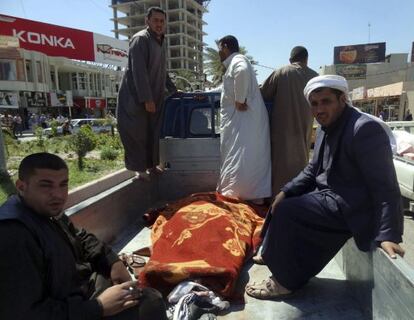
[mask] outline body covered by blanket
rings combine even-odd
[[[174,203],[166,207],[153,225],[152,236],[153,252],[149,261],[139,276],[143,285],[156,288],[166,293],[183,280],[196,279],[212,290],[226,297],[232,296],[235,283],[242,268],[244,261],[252,255],[253,250],[260,240],[259,236],[263,221],[249,205],[224,198],[220,198],[214,194],[197,194]]]

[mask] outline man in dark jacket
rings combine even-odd
[[[62,211],[68,195],[68,169],[63,159],[48,153],[38,153],[27,156],[20,164],[19,175],[16,185],[19,195],[10,197],[0,208],[0,254],[2,258],[0,262],[0,319],[31,319],[35,320],[84,319],[100,319],[104,317],[129,320],[142,319],[165,319],[165,306],[159,293],[152,289],[139,289],[116,254],[93,235],[83,230],[77,230]]]
[[[306,86],[304,92],[314,116],[322,127],[317,136],[313,158],[304,170],[295,178],[284,186],[276,197],[265,223],[265,234],[262,252],[263,259],[273,276],[259,284],[251,284],[246,287],[247,294],[260,299],[283,298],[305,285],[309,279],[319,273],[335,255],[349,238],[353,237],[359,249],[365,251],[370,250],[373,242],[381,247],[393,258],[398,254],[403,255],[404,251],[399,244],[402,240],[402,213],[400,207],[400,193],[392,158],[391,146],[387,133],[379,122],[353,108],[348,98],[348,84],[342,76],[327,75],[312,78]]]

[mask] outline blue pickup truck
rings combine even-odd
[[[125,171],[119,173],[123,178],[108,177],[113,183],[103,181],[93,184],[93,189],[102,186],[111,186],[94,193],[81,190],[71,195],[70,203],[75,204],[66,211],[76,225],[84,227],[95,233],[102,239],[112,244],[119,251],[130,252],[138,248],[150,245],[150,231],[142,221],[143,214],[150,208],[158,207],[170,201],[179,199],[193,193],[215,190],[219,169],[220,158],[219,153],[220,141],[219,137],[220,109],[219,92],[186,94],[168,99],[160,144],[160,157],[168,169],[161,175],[154,176],[150,181],[136,180],[132,179],[133,174]],[[414,319],[414,271],[402,258],[392,260],[381,250],[365,253],[359,251],[351,239],[316,278],[314,278],[294,299],[283,301],[262,301],[245,296],[246,304],[232,304],[228,313],[219,315],[219,319],[239,320],[244,319],[337,319],[351,320],[364,319]],[[238,286],[240,291],[248,281],[260,281],[269,275],[269,271],[265,266],[253,265],[247,261],[239,280]]]

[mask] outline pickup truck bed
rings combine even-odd
[[[225,313],[220,315],[218,319],[238,320],[247,319],[311,319],[315,320],[350,319],[356,320],[369,318],[364,316],[349,288],[347,287],[345,277],[337,262],[333,259],[318,276],[314,279],[302,290],[298,292],[296,296],[284,302],[257,300],[245,295],[246,304],[232,304],[230,309]],[[117,249],[130,239],[132,239],[120,250],[123,252],[131,252],[144,246],[150,245],[150,230],[137,222],[137,224],[125,231],[123,236],[118,240]],[[238,291],[243,292],[245,286],[250,280],[255,281],[260,281],[270,276],[269,270],[264,266],[254,265],[250,262],[247,262],[241,275],[237,287]]]
[[[403,259],[391,260],[380,249],[370,253],[359,252],[351,239],[322,272],[292,299],[281,302],[256,300],[246,296],[246,304],[231,306],[230,312],[220,316],[220,319],[335,319],[414,319],[414,307],[412,298],[414,294],[414,271]],[[149,229],[144,227],[141,216],[147,209],[157,207],[163,203],[183,197],[191,193],[209,191],[213,190],[217,172],[207,172],[199,171],[191,172],[171,170],[153,179],[149,182],[126,180],[107,190],[78,203],[66,211],[75,224],[89,230],[105,241],[112,244],[117,251],[132,251],[150,244]],[[270,275],[266,267],[253,265],[247,261],[238,284],[239,290],[243,290],[244,285],[249,281],[260,281]]]
[[[144,212],[163,203],[182,198],[192,193],[211,191],[215,189],[218,176],[219,160],[219,132],[218,93],[188,95],[170,100],[167,110],[160,142],[160,160],[168,169],[164,174],[154,177],[149,181],[134,181],[127,175],[109,188],[104,188],[93,195],[89,192],[83,192],[87,197],[75,201],[75,197],[68,199],[73,206],[66,211],[75,224],[93,232],[101,239],[111,244],[118,250],[132,251],[149,244],[149,230],[143,226],[141,219]],[[414,319],[414,269],[403,259],[392,260],[381,250],[365,253],[359,251],[351,239],[320,274],[293,298],[282,302],[256,300],[246,296],[246,305],[232,305],[229,313],[219,317],[222,319],[388,319]],[[267,267],[252,265],[247,261],[238,283],[240,291],[248,281],[261,281],[269,275]],[[92,188],[110,184],[101,181],[90,184]]]

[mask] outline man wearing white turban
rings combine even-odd
[[[246,293],[251,296],[263,299],[283,298],[302,287],[330,261],[349,238],[353,237],[359,249],[367,252],[376,245],[384,249],[391,258],[396,258],[397,253],[403,257],[404,251],[399,244],[402,240],[402,214],[400,206],[400,193],[392,158],[392,154],[388,136],[380,122],[360,112],[351,106],[348,96],[348,86],[344,77],[328,75],[315,77],[309,81],[304,90],[304,94],[310,105],[312,113],[321,126],[317,134],[313,158],[303,171],[295,178],[284,186],[275,198],[265,223],[262,255],[264,262],[272,272],[272,277],[258,284],[254,283],[246,286]]]

